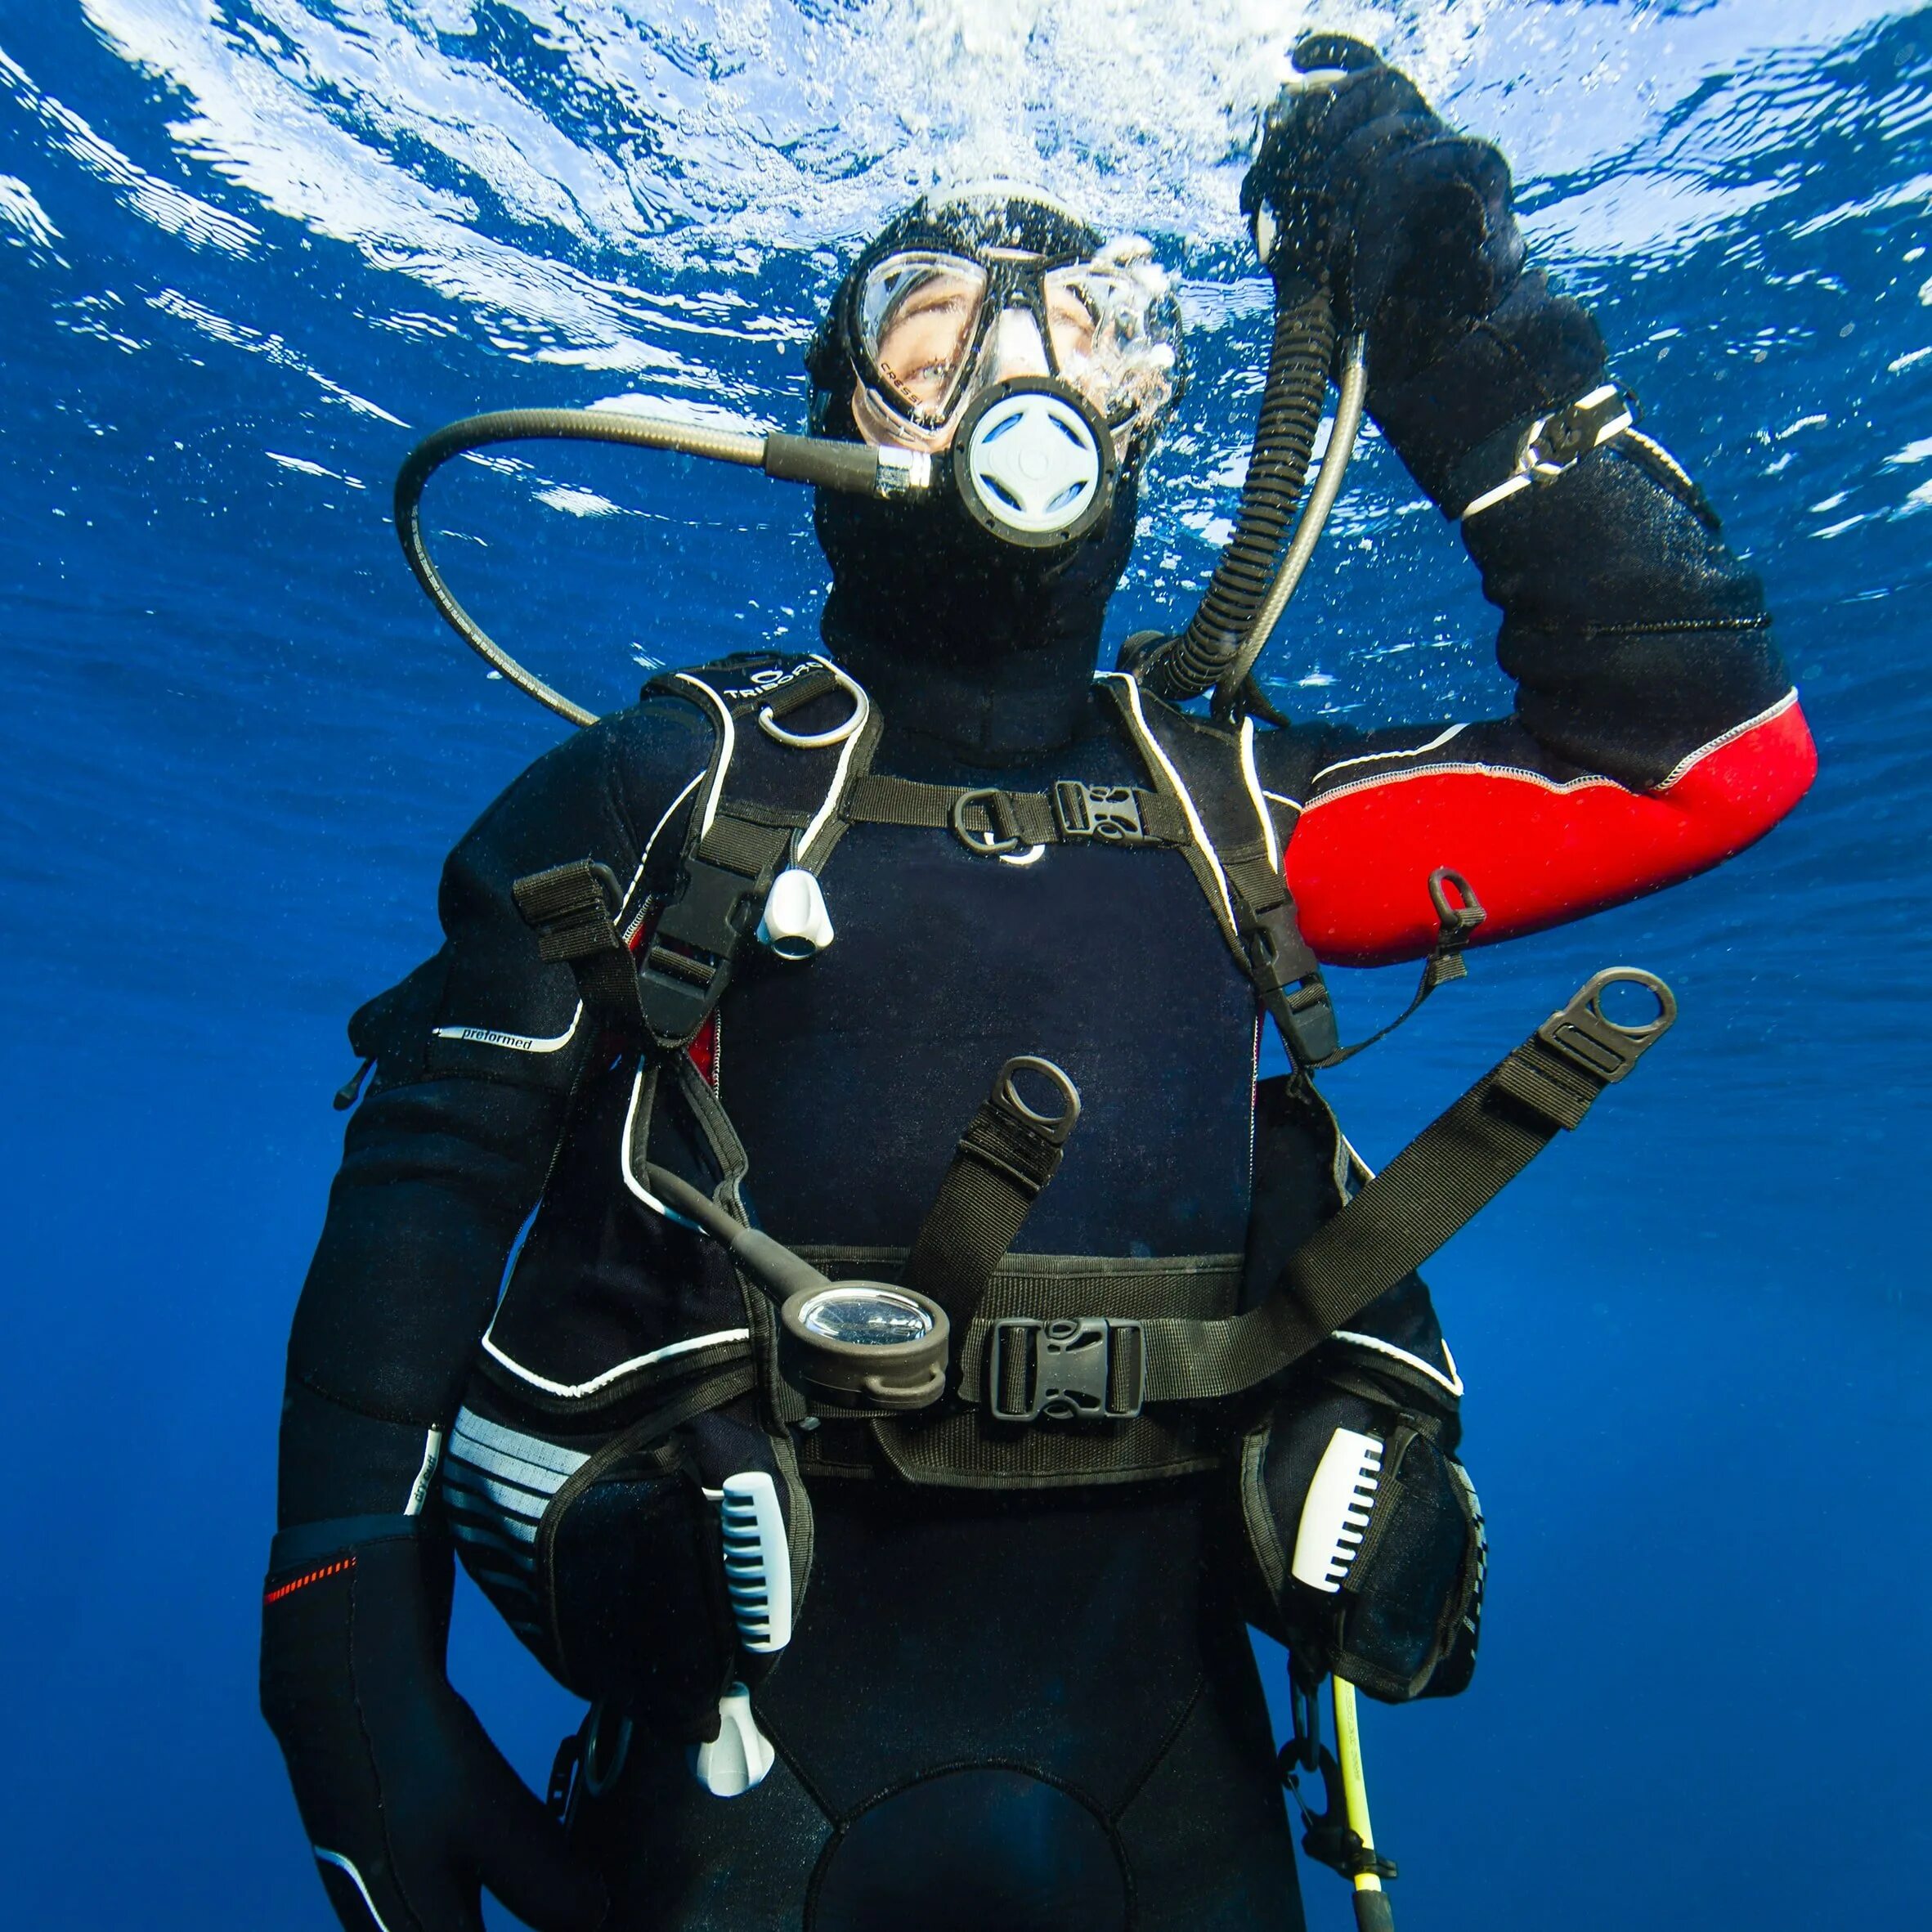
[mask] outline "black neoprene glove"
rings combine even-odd
[[[1454,1408],[1368,1374],[1343,1372],[1331,1377],[1308,1376],[1277,1410],[1262,1461],[1262,1483],[1276,1538],[1280,1576],[1275,1594],[1281,1634],[1309,1679],[1333,1671],[1385,1701],[1455,1694],[1467,1686],[1473,1670],[1486,1549],[1476,1496],[1453,1453],[1459,1435]]]
[[[263,1711],[283,1750],[302,1816],[333,1907],[353,1932],[482,1932],[479,1894],[484,1886],[537,1932],[596,1932],[608,1909],[602,1883],[576,1864],[560,1827],[515,1773],[446,1679],[444,1661],[453,1570],[447,1541],[406,1517],[304,1526],[277,1536],[265,1598],[260,1692]]]
[[[1257,247],[1283,293],[1320,284],[1329,287],[1343,333],[1367,332],[1369,410],[1424,489],[1454,514],[1473,491],[1457,472],[1469,454],[1511,425],[1574,400],[1601,380],[1606,353],[1593,321],[1577,303],[1552,294],[1540,271],[1524,270],[1525,243],[1514,217],[1510,170],[1493,145],[1452,131],[1404,75],[1360,41],[1329,34],[1307,37],[1293,52],[1298,71],[1329,78],[1285,87],[1267,114],[1262,146],[1243,183],[1241,205],[1253,225]]]

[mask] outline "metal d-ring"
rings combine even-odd
[[[768,704],[757,713],[758,726],[769,737],[779,743],[798,748],[823,749],[845,742],[862,728],[869,713],[870,700],[864,690],[832,661],[814,653],[814,661],[824,666],[854,700],[854,709],[848,718],[830,731],[809,734],[794,734],[777,724],[773,707]]]

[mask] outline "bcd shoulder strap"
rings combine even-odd
[[[541,957],[572,965],[586,1001],[648,1048],[675,1053],[694,1041],[723,997],[740,949],[755,930],[774,878],[787,867],[818,872],[847,826],[840,808],[848,788],[867,768],[881,724],[865,691],[826,657],[755,652],[662,674],[646,687],[646,695],[675,696],[700,706],[715,728],[712,755],[692,809],[675,884],[636,957],[617,926],[617,885],[607,869],[582,859],[518,881],[513,889],[520,911],[537,931]]]
[[[1340,1051],[1334,1010],[1318,961],[1302,935],[1284,876],[1281,841],[1261,789],[1253,760],[1252,719],[1236,733],[1146,696],[1131,676],[1112,673],[1100,680],[1162,793],[1180,807],[1193,833],[1186,854],[1234,957],[1280,1033],[1293,1065],[1303,1070],[1333,1063]]]

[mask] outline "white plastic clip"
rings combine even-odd
[[[762,1782],[774,1762],[774,1749],[757,1727],[751,1710],[748,1689],[741,1683],[733,1683],[718,1704],[720,1725],[718,1738],[693,1748],[691,1767],[697,1780],[714,1796],[728,1799],[743,1795]]]
[[[758,940],[783,958],[799,961],[809,958],[831,944],[836,933],[818,880],[812,872],[793,867],[780,873],[772,885],[757,933]]]
[[[788,1542],[774,1478],[764,1471],[737,1473],[725,1479],[719,1499],[726,1586],[742,1649],[753,1653],[774,1653],[787,1646],[792,1633],[791,1578]]]
[[[1311,1483],[1300,1520],[1290,1571],[1294,1580],[1325,1594],[1337,1594],[1354,1564],[1369,1522],[1380,1478],[1384,1445],[1380,1437],[1338,1427],[1326,1446]]]

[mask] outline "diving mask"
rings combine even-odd
[[[970,254],[938,247],[898,248],[864,267],[851,293],[849,349],[856,380],[850,403],[855,424],[867,442],[932,452],[953,448],[962,419],[988,388],[1013,379],[1051,379],[1064,385],[1105,424],[1118,459],[1153,434],[1181,390],[1181,318],[1173,278],[1155,262],[1150,244],[1136,236],[1108,243],[1082,261],[1058,262],[1034,249],[988,245]]]

